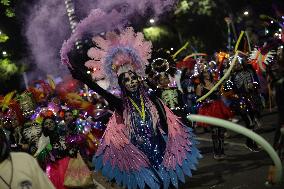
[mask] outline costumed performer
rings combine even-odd
[[[233,114],[229,108],[225,106],[223,102],[220,97],[219,90],[218,92],[217,90],[210,94],[210,95],[206,100],[200,103],[200,106],[198,110],[198,114],[208,116],[214,117],[227,120],[233,117]],[[224,134],[226,130],[224,128],[216,127],[212,126],[211,130],[213,145],[213,158],[217,160],[223,159],[225,158],[224,147]],[[196,95],[199,97],[203,96],[207,93],[213,88],[215,84],[213,80],[213,77],[210,71],[204,70],[199,74],[200,83],[196,88]],[[199,126],[207,127],[208,125],[209,124],[202,123],[198,123]]]
[[[191,169],[196,169],[197,161],[201,156],[196,146],[196,142],[190,128],[186,127],[157,97],[148,94],[141,79],[144,75],[145,65],[150,57],[152,45],[151,42],[144,41],[143,33],[135,33],[133,28],[127,28],[119,34],[112,32],[107,32],[105,38],[101,37],[96,37],[93,39],[96,47],[89,49],[88,56],[93,59],[88,61],[85,64],[92,72],[93,79],[82,66],[77,64],[84,61],[83,54],[79,54],[75,50],[71,55],[72,65],[71,72],[74,78],[79,79],[108,101],[110,107],[115,111],[109,122],[101,143],[96,154],[93,159],[96,169],[102,171],[103,175],[107,177],[111,180],[114,179],[118,184],[128,188],[138,188],[143,189],[147,186],[154,189],[162,187],[169,188],[171,184],[178,188],[178,181],[186,182],[184,175],[191,176]],[[108,80],[112,89],[120,89],[121,93],[120,98],[103,89],[93,81],[103,78]]]

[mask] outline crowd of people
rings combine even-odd
[[[274,59],[260,60],[247,52],[233,54],[229,52],[218,52],[213,56],[199,54],[176,58],[168,51],[162,49],[152,52],[151,42],[145,41],[141,33],[135,33],[132,28],[127,28],[120,33],[109,32],[103,37],[99,36],[93,39],[96,46],[91,48],[86,52],[74,50],[69,53],[69,68],[73,78],[64,78],[62,82],[56,84],[49,76],[46,80],[36,81],[25,92],[13,92],[0,97],[1,107],[0,117],[1,137],[1,145],[5,140],[6,148],[13,152],[26,152],[36,158],[42,170],[47,175],[54,186],[58,189],[77,187],[83,188],[91,186],[96,178],[92,178],[91,170],[101,171],[103,176],[121,186],[129,188],[156,188],[174,186],[178,188],[179,182],[185,182],[184,176],[191,176],[191,170],[195,169],[201,156],[195,140],[195,129],[202,126],[205,132],[211,132],[212,142],[212,157],[217,160],[225,159],[224,142],[226,133],[225,129],[202,123],[193,123],[188,118],[188,114],[198,114],[233,121],[237,118],[242,119],[245,127],[253,131],[261,126],[260,119],[262,110],[268,106],[272,93],[266,88],[268,82],[276,92],[276,104],[279,110],[279,124],[276,131],[274,146],[281,156],[283,148],[283,139],[279,140],[283,134],[283,103],[280,99],[283,95],[283,48],[279,47]],[[252,139],[246,138],[245,144],[253,153],[262,150]],[[13,173],[9,184],[6,178],[1,178],[5,185],[10,189],[13,178]],[[1,152],[1,162],[8,158],[8,154]],[[44,177],[39,182],[47,183],[44,188],[51,184]],[[28,167],[42,174],[38,167],[34,168]],[[22,153],[23,158],[33,162],[29,156],[25,157]],[[264,56],[270,52],[259,51]],[[9,159],[15,159],[13,153]],[[31,181],[22,184],[31,184]]]

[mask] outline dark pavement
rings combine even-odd
[[[227,156],[224,160],[218,161],[213,159],[211,137],[209,133],[202,134],[198,134],[202,129],[197,129],[197,136],[199,139],[200,143],[199,147],[204,157],[201,160],[197,171],[193,171],[193,177],[189,178],[186,183],[179,187],[183,189],[263,189],[267,188],[276,189],[284,189],[284,184],[268,187],[264,184],[266,180],[269,166],[272,164],[272,160],[265,151],[255,152],[250,151],[244,146],[245,139],[242,135],[230,132],[230,137],[225,139],[225,152]],[[262,116],[261,120],[262,126],[256,131],[262,136],[272,145],[276,125],[277,123],[277,115],[275,111],[273,112],[265,111]],[[238,123],[242,125],[242,122]]]

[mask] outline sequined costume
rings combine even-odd
[[[131,120],[130,118],[131,124],[130,141],[149,158],[150,163],[151,163],[157,170],[163,159],[162,157],[163,157],[166,145],[160,130],[155,130],[154,128],[152,116],[148,107],[145,108],[145,120],[142,119],[140,115],[135,112],[135,110],[133,106],[131,108]],[[139,97],[136,97],[140,95],[138,94],[134,94],[133,96],[132,94],[132,99],[136,102],[140,101]]]
[[[144,41],[143,34],[134,32],[133,28],[127,28],[119,34],[112,32],[106,33],[105,38],[97,36],[93,39],[97,46],[89,49],[87,55],[92,59],[85,62],[85,66],[93,70],[91,77],[86,71],[86,69],[79,64],[88,59],[84,52],[73,51],[70,55],[69,60],[72,60],[72,69],[70,68],[73,77],[85,83],[91,89],[96,92],[106,100],[111,108],[114,112],[108,123],[107,127],[96,154],[93,158],[93,163],[97,171],[101,171],[104,176],[129,189],[136,188],[144,189],[148,187],[154,189],[159,189],[161,186],[166,189],[172,185],[177,188],[180,181],[185,183],[185,175],[191,176],[191,170],[196,168],[198,161],[201,156],[196,146],[196,142],[190,128],[186,127],[172,112],[169,108],[164,105],[156,96],[148,94],[144,85],[138,77],[144,76],[145,65],[150,56],[152,44],[148,41]],[[97,81],[103,77],[110,82],[110,89],[121,89],[120,97],[114,95],[110,92],[100,87],[93,79]]]
[[[238,98],[236,98],[232,101],[231,106],[234,111],[241,116],[245,123],[245,126],[249,129],[254,130],[258,124],[258,119],[262,105],[260,95],[257,89],[258,81],[257,77],[253,70],[249,68],[249,65],[243,65],[240,70],[238,70],[232,74],[231,79],[230,79],[233,83],[233,90],[235,94],[237,94]],[[255,142],[248,138],[247,139],[246,144],[248,148],[252,150],[253,151],[259,151],[259,150]]]
[[[227,107],[225,105],[221,99],[220,98],[217,91],[214,91],[203,103],[202,101],[199,105],[198,114],[206,116],[209,116],[218,118],[223,119],[227,119],[232,118],[233,114],[231,110]],[[201,96],[205,95],[205,94],[210,91],[204,87],[202,87],[202,94]],[[204,127],[208,126],[208,124],[202,123],[198,123],[199,126],[204,126]]]
[[[51,130],[44,127],[44,134],[50,138],[50,142],[51,148],[47,147],[39,154],[38,158],[45,162],[47,164],[46,169],[47,174],[50,179],[54,185],[58,189],[64,189],[68,188],[64,186],[64,181],[65,175],[69,162],[70,158],[76,157],[80,144],[84,143],[84,137],[80,135],[73,130],[69,132],[62,132],[59,126],[55,126],[55,128]],[[69,129],[71,128],[64,125],[64,127]]]
[[[201,102],[201,104],[198,111],[198,114],[208,116],[214,117],[222,119],[228,119],[232,117],[233,115],[232,111],[227,107],[225,105],[221,99],[217,91],[215,91],[204,101],[206,102]],[[224,154],[225,154],[224,149],[224,137],[225,129],[223,128],[211,126],[211,135],[213,144],[213,148],[214,158],[216,159],[220,159],[225,157]],[[209,90],[202,86],[201,89],[201,94],[202,96],[206,94]],[[198,123],[199,126],[203,126],[207,127],[208,125],[209,124],[202,123]]]
[[[191,169],[196,169],[197,160],[201,157],[195,145],[197,144],[192,133],[191,129],[182,124],[179,120],[159,99],[154,96],[149,97],[145,97],[145,101],[148,101],[145,110],[145,121],[143,121],[139,114],[131,107],[128,115],[122,101],[109,93],[103,90],[96,83],[88,83],[89,87],[98,92],[102,92],[102,94],[109,103],[111,107],[116,111],[110,120],[104,136],[96,154],[93,159],[96,170],[101,170],[104,176],[108,177],[110,180],[115,179],[116,183],[128,188],[136,188],[137,186],[142,189],[147,185],[151,188],[159,188],[163,184],[165,188],[169,188],[170,183],[177,187],[179,181],[185,182],[184,175],[191,176]],[[152,117],[152,110],[156,117]],[[130,122],[125,122],[128,118]]]

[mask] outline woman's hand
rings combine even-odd
[[[69,53],[69,57],[71,65],[67,67],[72,75],[73,78],[78,80],[84,83],[92,82],[92,78],[84,64],[88,59],[88,57],[86,57],[86,52],[74,49]]]

